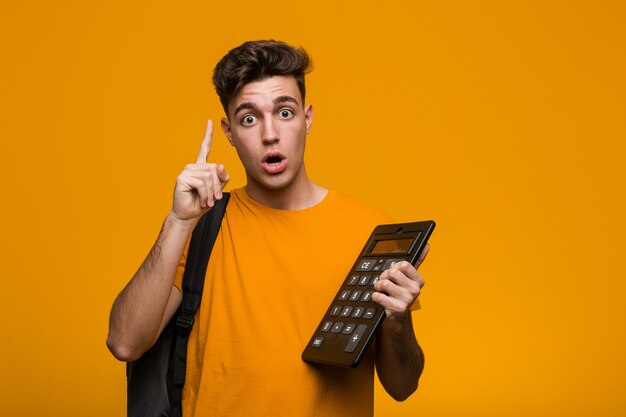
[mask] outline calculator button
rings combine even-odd
[[[361,296],[362,292],[363,291],[354,291],[351,296],[350,299],[350,301],[358,301]]]
[[[346,306],[348,307],[344,307],[340,315],[342,317],[349,317],[352,312],[353,308],[354,307]]]
[[[350,291],[346,290],[344,290],[339,297],[339,300],[344,301],[348,299],[350,295]]]
[[[386,261],[382,268],[384,270],[386,270],[390,268],[396,264],[404,260],[405,259],[390,259]]]
[[[374,292],[370,291],[365,291],[367,292],[364,292],[362,297],[361,300],[362,301],[367,302],[371,301],[372,293]]]
[[[361,260],[357,266],[355,271],[370,271],[374,268],[375,264],[375,260]]]
[[[356,329],[356,330],[349,340],[344,351],[350,353],[350,352],[354,352],[363,335],[367,329],[367,325],[361,324]]]
[[[362,275],[359,281],[359,285],[367,285],[370,279],[370,275]]]
[[[322,325],[321,331],[326,332],[330,330],[331,330],[332,326],[333,326],[333,322],[331,321],[326,321],[323,326]]]
[[[385,260],[386,259],[378,259],[372,271],[377,272],[381,271],[382,269],[383,264]]]
[[[344,323],[340,322],[336,322],[331,331],[333,333],[339,333],[342,329],[344,325]]]
[[[358,275],[352,275],[349,279],[347,285],[356,285],[358,281],[359,283],[360,276]]]
[[[316,337],[313,341],[311,346],[315,348],[317,348],[321,347],[324,340],[324,338],[322,337]]]
[[[348,335],[352,333],[356,325],[354,323],[350,323],[345,325],[342,331],[342,334],[346,334]]]
[[[355,307],[354,311],[352,315],[352,317],[356,318],[360,318],[363,314],[365,310],[365,308],[363,307]]]
[[[376,312],[376,309],[374,308],[367,308],[363,317],[366,319],[370,319],[373,318]]]
[[[379,275],[374,275],[371,280],[370,279],[369,285],[373,286],[379,279]]]
[[[337,305],[333,307],[329,315],[332,316],[338,316],[340,314],[342,307]]]

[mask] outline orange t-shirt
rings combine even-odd
[[[373,416],[374,348],[370,349],[358,367],[354,369],[315,365],[302,361],[301,354],[335,294],[376,225],[390,223],[390,218],[380,211],[331,191],[319,204],[305,210],[279,210],[266,207],[250,199],[242,188],[233,191],[208,265],[202,301],[188,345],[187,372],[183,395],[183,416],[188,417],[219,416],[317,416]],[[185,263],[183,256],[174,284],[180,289]]]

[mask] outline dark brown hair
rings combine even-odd
[[[302,102],[304,106],[305,94],[306,90],[304,76],[312,70],[312,62],[304,48],[295,48],[283,42],[271,40],[259,40],[246,42],[228,52],[215,67],[213,74],[213,82],[225,112],[228,118],[228,105],[233,98],[246,84],[279,75],[294,77],[301,95]]]

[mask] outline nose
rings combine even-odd
[[[262,140],[264,144],[271,144],[275,143],[279,141],[279,135],[276,123],[271,117],[265,119],[263,125],[262,136]]]

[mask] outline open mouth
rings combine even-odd
[[[272,152],[266,154],[263,160],[262,166],[265,171],[270,174],[276,174],[282,172],[286,168],[287,162],[286,158],[281,154],[277,152]]]
[[[277,156],[271,156],[266,159],[267,164],[268,164],[271,166],[275,166],[281,163],[283,159],[281,156],[275,155]]]

